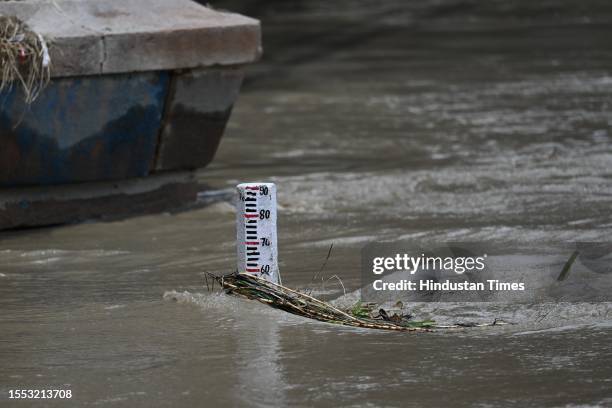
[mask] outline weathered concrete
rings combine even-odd
[[[0,190],[0,230],[73,223],[94,219],[116,219],[139,214],[154,213],[176,209],[196,203],[198,191],[202,189],[191,172],[174,172],[137,179],[126,180],[115,182],[104,182],[56,186],[52,189],[44,187],[24,187]]]
[[[257,20],[231,13],[215,11],[188,0],[57,0],[53,2],[38,0],[0,2],[0,14],[15,15],[23,20],[34,30],[49,39],[53,77],[159,70],[169,70],[217,65],[238,65],[254,61],[260,55],[260,26]]]
[[[155,170],[167,170],[190,169],[206,166],[213,159],[231,112],[232,107],[238,95],[244,74],[242,69],[201,69],[174,75],[171,82],[162,128]]]

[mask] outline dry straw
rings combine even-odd
[[[17,18],[12,16],[0,16],[0,92],[10,90],[14,85],[18,85],[22,89],[26,103],[32,103],[48,83],[50,78],[50,61],[46,44],[42,36],[32,31],[27,25]]]
[[[213,289],[209,284],[208,278],[212,278],[212,287],[216,282],[224,289],[226,293],[261,302],[275,308],[297,315],[334,324],[373,329],[396,331],[429,332],[436,330],[443,330],[498,326],[514,324],[497,319],[490,323],[459,322],[447,325],[441,325],[432,320],[416,321],[409,315],[397,315],[389,316],[385,309],[379,309],[378,316],[373,317],[372,308],[377,305],[359,303],[349,310],[342,310],[330,304],[302,292],[277,284],[265,280],[252,275],[234,273],[220,276],[207,272],[205,276],[209,290]]]
[[[207,275],[224,288],[227,293],[240,296],[249,299],[259,301],[275,308],[294,314],[325,322],[349,326],[375,329],[401,331],[431,331],[430,327],[421,327],[412,323],[404,324],[355,316],[348,311],[341,310],[329,304],[304,293],[249,275],[233,273],[228,275],[218,276],[211,274]]]

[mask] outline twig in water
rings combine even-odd
[[[342,281],[338,275],[334,275],[330,277],[322,283],[322,287],[324,290],[324,283],[330,280],[335,278],[340,284],[343,290],[343,293],[345,297],[346,295],[346,290],[344,285]]]
[[[311,279],[311,284],[314,284],[315,280],[321,275],[331,255],[332,250],[334,244],[332,243],[329,248],[328,253],[319,271],[314,274],[313,275]],[[311,294],[313,290],[313,288],[311,288],[308,293]]]
[[[562,270],[557,279],[557,281],[562,281],[566,279],[570,271],[572,266],[574,263],[580,252],[576,249],[565,264]]]

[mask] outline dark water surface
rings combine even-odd
[[[570,304],[521,306],[512,311],[518,326],[413,335],[343,328],[290,316],[257,304],[205,292],[201,271],[231,271],[234,267],[234,214],[230,198],[233,185],[246,180],[271,180],[279,186],[280,265],[285,285],[304,289],[334,243],[325,274],[340,276],[349,290],[359,286],[360,248],[373,239],[396,239],[512,242],[609,241],[612,230],[612,5],[607,1],[555,2],[470,1],[384,2],[246,2],[217,5],[263,18],[266,56],[250,73],[215,161],[200,176],[214,190],[203,195],[212,205],[176,215],[155,215],[123,221],[3,234],[0,239],[0,406],[352,406],[465,406],[578,407],[612,406],[612,320],[610,304]],[[414,307],[422,316],[495,318],[496,305],[440,304]],[[16,402],[5,399],[8,388],[72,388],[72,402]],[[331,281],[318,294],[331,298],[343,291]]]

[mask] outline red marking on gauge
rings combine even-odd
[[[245,188],[245,189],[252,190],[258,190],[261,188],[258,186],[248,186],[246,187]]]
[[[255,241],[251,242],[246,241],[248,242],[245,242],[245,245],[259,245],[259,242]]]
[[[246,267],[246,272],[253,273],[257,273],[261,271],[259,269],[247,268]]]
[[[245,214],[245,218],[257,218],[258,216],[258,214]]]

